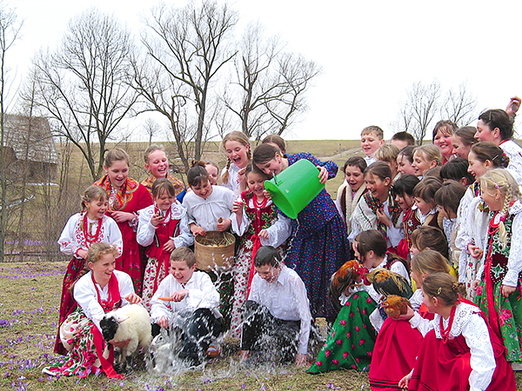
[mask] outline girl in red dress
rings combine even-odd
[[[175,248],[191,246],[194,242],[194,238],[189,229],[187,211],[176,199],[175,188],[168,178],[158,178],[152,186],[153,204],[139,211],[139,219],[137,235],[137,240],[140,245],[147,247],[146,251],[147,261],[143,281],[143,304],[150,311],[150,302],[160,283],[169,273],[169,258],[171,253]]]
[[[158,178],[167,178],[173,185],[175,190],[176,196],[180,195],[180,203],[185,192],[185,187],[181,181],[170,174],[169,169],[169,162],[163,146],[159,145],[152,145],[147,148],[144,153],[144,157],[145,167],[149,175],[142,183],[150,192],[153,184]]]
[[[109,208],[108,215],[116,221],[121,232],[125,244],[123,253],[116,261],[116,269],[123,271],[130,275],[133,281],[136,293],[141,294],[143,273],[145,262],[142,258],[139,246],[136,239],[136,232],[138,221],[138,216],[137,212],[153,203],[150,192],[142,185],[135,180],[128,177],[129,167],[129,158],[126,152],[119,148],[115,148],[107,153],[104,163],[104,169],[106,173],[95,185],[104,188],[109,195]]]
[[[231,319],[231,337],[240,338],[241,330],[241,309],[247,298],[255,271],[253,263],[257,250],[262,246],[271,246],[277,249],[283,259],[286,252],[286,241],[292,233],[291,219],[279,213],[271,200],[265,196],[264,182],[268,177],[262,172],[256,169],[251,163],[246,167],[245,176],[249,190],[242,193],[240,200],[234,202],[233,210],[236,214],[236,218],[232,220],[232,231],[241,237],[234,268],[234,298]]]
[[[465,292],[464,283],[458,283],[454,277],[445,273],[435,273],[425,278],[422,287],[424,296],[423,301],[429,311],[436,315],[432,321],[423,318],[409,309],[404,318],[409,318],[410,324],[424,335],[424,338],[414,369],[399,382],[399,387],[414,391],[419,390],[515,390],[516,386],[513,372],[505,357],[505,347],[489,326],[481,310],[471,302],[460,298],[459,292]]]
[[[108,205],[108,196],[106,191],[96,186],[89,186],[82,197],[82,213],[77,213],[70,217],[58,241],[61,253],[72,257],[65,274],[62,287],[59,326],[76,307],[76,303],[72,295],[71,287],[83,268],[88,250],[93,243],[104,242],[111,244],[121,256],[123,249],[122,236],[117,224],[113,219],[105,215]],[[66,354],[58,334],[54,350],[57,354]]]

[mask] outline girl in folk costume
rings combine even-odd
[[[173,184],[176,195],[182,197],[185,192],[184,184],[178,179],[171,175],[169,171],[169,162],[163,146],[159,145],[151,145],[145,150],[144,155],[145,167],[149,175],[141,184],[151,191],[153,183],[160,178],[166,178]]]
[[[122,236],[117,224],[113,219],[105,215],[108,207],[108,195],[104,190],[96,186],[89,186],[82,197],[82,207],[83,211],[70,217],[58,241],[61,252],[72,257],[64,277],[62,289],[59,324],[61,325],[70,313],[75,309],[76,305],[70,289],[83,268],[88,250],[93,243],[106,242],[115,247],[119,256],[123,251]],[[65,354],[65,350],[62,345],[58,335],[54,350],[60,354]]]
[[[145,187],[133,179],[128,177],[129,165],[129,158],[126,152],[119,148],[115,148],[107,153],[104,164],[105,175],[93,185],[101,187],[109,194],[109,211],[107,212],[117,223],[122,235],[125,244],[122,255],[117,260],[115,269],[123,271],[130,275],[134,284],[135,291],[141,294],[142,282],[142,276],[145,262],[142,259],[140,249],[136,239],[136,231],[138,220],[137,212],[153,203],[151,195]]]
[[[397,159],[397,166],[398,172],[402,175],[415,175],[415,170],[412,165],[413,161],[413,152],[416,147],[412,145],[408,145],[400,150]]]
[[[518,184],[510,173],[504,169],[493,169],[484,174],[481,179],[481,196],[490,209],[489,215],[490,219],[484,254],[482,259],[484,263],[479,269],[475,283],[477,294],[475,301],[485,313],[494,332],[502,339],[507,349],[507,360],[516,363],[520,369],[522,362],[522,350],[521,346],[522,336],[522,295],[520,289],[520,273],[522,269],[522,206]]]
[[[146,247],[147,263],[143,280],[143,301],[146,308],[150,311],[150,301],[159,284],[169,274],[169,261],[170,253],[176,248],[193,245],[194,239],[189,228],[186,210],[176,199],[175,188],[167,178],[159,178],[152,186],[152,193],[154,204],[139,211],[139,219],[137,235],[137,240],[140,245]]]
[[[414,208],[414,198],[413,193],[415,186],[419,183],[419,179],[415,175],[404,174],[395,183],[391,192],[395,195],[395,202],[400,206],[403,211],[403,218],[402,225],[404,238],[399,243],[397,247],[397,255],[405,259],[410,259],[411,239],[412,232],[421,224],[416,215],[416,208]]]
[[[354,156],[347,160],[343,168],[343,172],[345,173],[345,180],[338,189],[337,194],[336,206],[344,220],[346,224],[348,236],[351,231],[351,221],[352,213],[363,194],[366,192],[366,187],[364,181],[364,172],[367,167],[366,161],[361,156]]]
[[[442,186],[442,181],[439,177],[425,176],[415,187],[413,192],[416,209],[416,216],[421,225],[427,225],[440,228],[442,229],[442,216],[439,217],[437,206],[434,199],[435,194]]]
[[[222,145],[228,157],[227,165],[223,168],[221,176],[221,185],[233,191],[238,196],[247,189],[245,178],[245,171],[246,167],[252,159],[250,145],[248,138],[243,132],[235,131],[229,133],[223,138]]]
[[[294,226],[292,239],[285,262],[288,267],[294,268],[303,281],[307,289],[312,317],[335,317],[334,311],[327,297],[327,288],[330,276],[339,268],[348,257],[349,253],[346,230],[341,217],[338,212],[333,201],[324,188],[323,188],[320,193],[298,214],[297,219],[292,222]],[[300,159],[307,159],[318,167],[318,178],[323,184],[330,178],[336,177],[337,166],[333,161],[321,162],[308,153],[301,153],[284,157],[277,148],[269,144],[261,144],[255,150],[253,156],[254,164],[267,175],[277,175]]]
[[[459,281],[466,284],[467,298],[473,299],[476,292],[472,287],[485,245],[489,221],[488,213],[489,209],[480,196],[480,178],[487,172],[492,169],[497,168],[507,167],[509,163],[509,158],[505,156],[501,148],[490,142],[480,142],[472,146],[468,157],[469,165],[468,170],[476,180],[467,190],[463,197],[459,206],[458,215],[460,222],[455,243],[456,247],[461,250],[459,262]]]
[[[391,252],[387,252],[387,244],[383,234],[376,230],[369,230],[361,233],[356,237],[353,243],[353,250],[355,258],[367,268],[370,273],[376,269],[383,268],[402,276],[408,285],[411,285],[409,274],[409,267],[406,261],[395,254]],[[382,325],[384,320],[378,310],[370,314],[370,320],[377,333]],[[381,299],[381,294],[377,293],[372,285],[364,285],[363,289],[367,290],[376,303],[380,305]]]
[[[352,221],[352,231],[350,237],[352,239],[360,233],[367,230],[374,229],[379,230],[386,238],[389,248],[396,248],[403,236],[401,231],[402,225],[402,209],[395,201],[390,193],[391,185],[391,171],[389,167],[385,162],[377,161],[369,166],[364,172],[365,176],[366,186],[369,191],[364,194],[357,205],[353,214]]]
[[[369,375],[371,389],[378,390],[396,390],[399,381],[410,372],[415,363],[416,358],[422,342],[423,336],[418,330],[412,327],[408,321],[388,316],[378,334],[373,352]],[[411,266],[411,277],[415,282],[418,288],[409,299],[412,309],[424,316],[428,311],[422,303],[423,297],[421,287],[424,280],[428,275],[438,272],[449,273],[449,268],[446,259],[435,250],[423,250],[412,259]]]
[[[410,324],[425,335],[413,370],[398,383],[398,387],[414,391],[443,390],[504,390],[515,391],[516,387],[513,371],[505,359],[505,348],[499,338],[489,325],[480,309],[467,300],[460,298],[459,294],[465,290],[462,283],[457,283],[454,277],[445,273],[435,273],[426,277],[422,285],[424,297],[423,301],[429,311],[435,314],[433,321],[421,318],[410,309],[403,319],[409,319]]]
[[[454,156],[453,148],[452,143],[452,137],[456,130],[458,129],[456,124],[454,122],[447,120],[440,120],[436,125],[433,131],[433,145],[439,148],[442,156],[442,165],[443,165],[450,161]]]
[[[473,137],[476,134],[477,130],[474,126],[466,126],[460,128],[455,131],[451,137],[451,142],[453,149],[453,153],[455,156],[467,159],[469,153],[472,145],[479,141]]]
[[[100,327],[99,322],[105,313],[129,304],[136,304],[141,302],[141,298],[135,294],[131,277],[126,273],[115,270],[116,257],[120,253],[113,247],[103,242],[93,244],[89,249],[83,274],[72,287],[73,295],[78,305],[77,309],[69,315],[60,327],[59,331],[61,340],[67,351],[66,358],[42,370],[45,374],[65,376],[77,375],[83,378],[100,369],[110,378],[122,378],[123,376],[116,373],[112,366],[114,352],[110,340],[109,359],[103,356],[105,344]],[[113,344],[118,347],[124,347],[128,341]]]
[[[237,198],[233,191],[223,186],[211,186],[208,173],[205,168],[205,163],[201,162],[193,162],[193,167],[187,172],[187,181],[192,191],[188,192],[183,201],[183,206],[187,209],[188,221],[190,229],[193,235],[206,235],[206,231],[218,231],[223,232],[229,229],[232,223],[232,219],[236,217],[233,211],[233,206],[234,202]],[[219,284],[217,288],[220,294],[220,304],[219,311],[223,316],[224,322],[224,326],[228,329],[230,322],[232,305],[233,289],[234,284],[232,271],[214,272],[213,271],[208,273],[215,284]]]
[[[509,158],[509,163],[507,167],[510,169],[518,184],[522,186],[522,148],[512,139],[514,134],[513,121],[504,110],[496,109],[486,111],[479,116],[477,126],[477,132],[474,137],[481,142],[485,141],[492,142],[503,150],[504,154]],[[511,101],[510,106],[514,103]]]
[[[361,289],[362,283],[366,270],[358,261],[352,260],[345,263],[332,277],[329,290],[332,298],[337,306],[341,306],[339,314],[333,323],[330,333],[318,356],[307,372],[313,374],[321,373],[342,368],[364,370],[370,363],[375,339],[377,334],[370,323],[369,316],[377,307],[374,299],[365,291]]]
[[[443,216],[443,227],[449,247],[450,259],[449,259],[455,269],[459,268],[460,251],[455,244],[457,232],[457,220],[458,208],[461,200],[467,189],[460,183],[453,180],[448,180],[435,194],[434,199],[439,211],[439,215]]]
[[[429,170],[442,165],[442,156],[439,148],[431,144],[416,147],[413,152],[413,161],[412,166],[414,170],[414,174],[421,179]]]
[[[265,174],[250,164],[246,168],[245,174],[249,190],[242,193],[240,200],[234,202],[234,211],[237,217],[232,220],[232,230],[241,237],[234,269],[234,297],[231,322],[231,337],[240,338],[241,334],[241,309],[247,298],[250,291],[250,285],[255,272],[253,263],[257,250],[262,246],[271,246],[277,249],[283,259],[286,252],[286,241],[292,232],[291,219],[279,213],[271,200],[265,196],[264,182],[267,178]]]

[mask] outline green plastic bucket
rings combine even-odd
[[[291,165],[274,178],[264,182],[265,189],[270,192],[274,203],[284,214],[293,219],[297,218],[298,213],[302,211],[320,192],[326,186],[320,182],[318,177],[319,173],[318,168],[312,163],[306,159],[302,159]]]

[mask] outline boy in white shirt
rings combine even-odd
[[[180,331],[183,337],[183,348],[178,357],[185,359],[192,365],[199,365],[207,350],[213,336],[218,336],[221,330],[221,315],[218,309],[220,297],[209,276],[203,272],[195,272],[196,262],[194,253],[188,247],[179,247],[171,252],[169,274],[160,284],[151,301],[151,309],[152,333],[154,337],[159,334],[160,328],[173,329]]]
[[[281,263],[281,256],[273,246],[263,246],[257,251],[254,261],[256,273],[253,278],[249,297],[243,308],[243,325],[241,341],[241,360],[245,361],[248,357],[250,351],[263,352],[276,357],[279,362],[295,361],[296,365],[305,365],[306,361],[311,319],[309,304],[305,285],[296,272]]]

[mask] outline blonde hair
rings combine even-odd
[[[108,199],[109,197],[106,191],[102,188],[98,186],[92,185],[85,190],[85,191],[81,199],[82,212],[86,210],[86,208],[85,204],[93,201],[96,200]]]
[[[390,163],[396,163],[396,161],[400,151],[398,147],[392,144],[385,144],[378,149],[374,157],[378,160]]]
[[[163,146],[161,145],[150,145],[144,152],[144,156],[143,154],[145,164],[149,164],[149,157],[152,153],[157,151],[161,151],[165,152],[165,150]]]
[[[373,132],[377,137],[379,140],[383,140],[384,136],[384,133],[382,129],[378,126],[373,125],[371,126],[365,127],[361,132],[361,136],[366,135],[367,135]]]
[[[248,138],[243,132],[237,131],[233,131],[224,136],[222,142],[222,146],[224,150],[226,142],[231,141],[236,141],[243,145],[247,150],[247,157],[250,162],[252,159],[252,155],[250,147],[250,143]],[[230,158],[227,158],[226,170],[221,179],[223,184],[227,184],[229,179],[229,170],[231,162]]]
[[[111,150],[110,150],[105,157],[104,162],[105,167],[107,168],[111,167],[114,162],[119,161],[124,161],[130,166],[128,154],[122,149],[120,148],[115,148]]]
[[[426,144],[428,145],[424,145],[416,147],[413,152],[413,156],[417,153],[421,153],[425,156],[422,157],[427,161],[430,162],[434,161],[438,164],[436,165],[438,166],[442,164],[442,155],[439,148],[436,146],[432,144]]]
[[[511,201],[515,200],[519,200],[521,196],[518,184],[512,175],[505,169],[491,169],[484,174],[480,179],[481,187],[482,191],[488,191],[493,192],[498,189],[504,198],[504,204],[500,212],[501,216],[501,220],[499,224],[499,233],[503,248],[507,243],[507,233],[505,227],[504,220],[508,214]]]
[[[88,265],[90,263],[95,263],[100,260],[102,256],[109,253],[113,254],[114,258],[117,258],[119,254],[117,249],[113,246],[105,242],[99,242],[97,243],[93,243],[88,250],[88,251],[83,267],[73,284],[69,288],[70,293],[73,294],[74,287],[77,281],[91,270]]]
[[[424,249],[416,255],[413,258],[411,262],[411,270],[421,274],[422,275],[429,275],[437,272],[450,273],[450,268],[447,259],[441,254],[437,251],[430,249]]]

